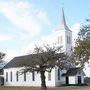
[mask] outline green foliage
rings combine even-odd
[[[88,85],[90,85],[90,78],[89,77],[85,77],[84,80],[84,82]]]
[[[83,67],[85,62],[89,62],[88,61],[90,58],[90,39],[84,39],[82,40],[77,40],[76,45],[74,49],[74,57],[77,63],[81,65]]]
[[[84,67],[85,62],[88,62],[90,58],[90,25],[88,24],[83,26],[82,26],[78,35],[78,40],[77,38],[76,44],[74,48],[74,58],[75,62],[81,66],[82,67]]]
[[[90,40],[90,25],[86,25],[82,26],[79,33],[78,32],[79,39],[89,38]]]
[[[68,60],[65,60],[69,57],[63,53],[58,53],[61,51],[61,47],[54,47],[56,46],[51,47],[47,45],[42,47],[36,47],[38,46],[35,47],[33,53],[32,53],[29,61],[31,62],[29,63],[25,62],[28,60],[24,60],[24,62],[19,62],[25,66],[28,66],[24,68],[26,69],[23,71],[27,71],[25,72],[30,71],[38,71],[36,72],[45,71],[50,72],[52,69],[53,68],[56,66],[57,66],[62,69],[63,68],[67,68],[67,62],[66,61]]]
[[[0,63],[3,63],[3,59],[5,56],[5,54],[1,52],[0,53]]]

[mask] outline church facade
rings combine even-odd
[[[22,57],[28,57],[28,55],[24,56],[16,57],[9,62],[4,68],[4,76],[3,74],[4,80],[4,85],[7,86],[41,86],[41,83],[40,74],[36,72],[28,72],[21,75],[20,76],[19,71],[24,67],[22,66],[18,66],[18,63],[20,59],[21,61]],[[46,79],[46,85],[49,86],[59,86],[65,84],[83,84],[84,82],[84,72],[79,69],[81,68],[71,68],[67,71],[68,70],[61,70],[58,68],[53,68],[51,72],[47,72],[45,73]],[[68,27],[65,20],[64,11],[62,7],[62,17],[61,21],[60,26],[52,35],[56,37],[56,39],[55,43],[58,45],[64,46],[63,47],[63,51],[64,51],[69,55],[71,55],[72,49],[72,32]]]

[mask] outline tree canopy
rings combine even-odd
[[[78,34],[78,39],[81,39],[79,40],[84,39],[90,39],[90,25],[89,24],[87,25],[82,26]]]
[[[78,64],[82,67],[84,67],[85,62],[88,62],[90,59],[90,25],[89,24],[87,25],[82,26],[78,35],[78,38],[75,45],[74,50],[74,58],[77,64]]]
[[[3,62],[3,58],[5,57],[5,54],[1,52],[0,53],[0,68],[1,68],[4,61]]]
[[[90,39],[82,39],[84,40],[79,40],[76,42],[76,46],[74,48],[74,58],[77,64],[78,64],[82,67],[84,67],[84,63],[89,61],[90,57]]]
[[[45,76],[46,75],[44,75],[46,71],[49,72],[51,72],[52,69],[56,67],[59,67],[61,69],[66,68],[71,65],[70,64],[70,63],[67,62],[67,59],[69,62],[69,60],[68,56],[61,52],[61,47],[54,47],[56,46],[51,47],[48,45],[47,45],[43,47],[37,47],[37,45],[34,49],[33,54],[32,52],[30,62],[31,64],[28,63],[28,66],[23,69],[24,73],[30,71],[30,72],[33,71],[31,72],[35,71],[40,73],[41,79],[41,86],[43,90],[43,88],[46,89]],[[27,64],[27,62],[22,62],[22,64],[24,64],[25,67]],[[26,61],[25,59],[24,61]]]

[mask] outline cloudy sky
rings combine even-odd
[[[85,19],[89,17],[90,15],[90,11],[89,13],[90,7],[90,0],[85,1],[85,0],[81,1],[83,0],[0,0],[0,52],[2,52],[6,53],[6,60],[11,60],[13,57],[26,54],[29,52],[32,45],[37,44],[37,42],[46,40],[47,42],[47,36],[49,39],[49,36],[55,29],[59,27],[60,22],[61,18],[61,8],[64,7],[64,9],[66,20],[68,26],[73,32],[73,37],[76,38],[77,34],[78,30],[79,32],[80,25],[86,24],[85,23]]]

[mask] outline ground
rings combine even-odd
[[[90,90],[90,86],[64,86],[62,87],[58,87],[52,88],[48,88],[48,90]],[[40,90],[40,88],[38,87],[8,87],[0,86],[0,90]]]

